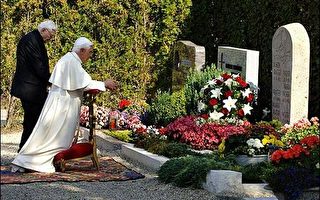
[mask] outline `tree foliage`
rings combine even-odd
[[[75,40],[80,36],[84,36],[93,41],[95,50],[91,59],[83,67],[90,73],[93,79],[102,80],[109,78],[115,78],[120,84],[119,90],[114,93],[107,92],[99,95],[98,102],[106,106],[115,106],[120,98],[135,99],[145,99],[149,97],[147,91],[156,91],[156,84],[159,74],[166,68],[165,64],[169,58],[171,48],[181,32],[181,28],[190,10],[191,0],[111,0],[95,1],[87,0],[79,1],[57,0],[38,1],[34,0],[9,0],[1,2],[1,95],[2,105],[7,106],[10,96],[11,79],[15,70],[15,54],[17,44],[22,35],[36,28],[39,23],[46,18],[52,19],[58,26],[58,31],[53,42],[47,44],[51,70],[61,56],[70,51]]]

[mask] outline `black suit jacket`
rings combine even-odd
[[[43,103],[47,96],[47,89],[49,77],[50,77],[49,64],[47,52],[43,39],[38,30],[33,30],[35,31],[30,32],[21,38],[18,44],[17,49],[17,58],[16,71],[13,80],[11,90],[11,95],[18,97],[22,100],[37,103]]]

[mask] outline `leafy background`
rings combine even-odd
[[[310,71],[310,101],[309,116],[319,116],[320,110],[320,92],[319,19],[319,0],[250,0],[227,0],[223,1],[213,0],[92,0],[75,1],[67,0],[8,0],[1,3],[1,108],[9,108],[10,117],[21,114],[21,107],[16,99],[10,97],[9,93],[13,74],[15,69],[15,56],[16,46],[21,36],[36,28],[37,24],[46,18],[50,18],[58,24],[59,29],[54,41],[47,45],[51,71],[59,58],[71,49],[74,41],[81,36],[87,37],[95,43],[95,50],[93,58],[83,66],[90,73],[94,79],[101,80],[108,78],[115,78],[120,84],[120,89],[112,94],[108,92],[100,95],[98,101],[102,106],[115,106],[120,98],[151,100],[159,89],[166,91],[170,90],[173,46],[177,40],[182,39],[189,40],[206,48],[206,62],[208,66],[216,62],[218,45],[225,45],[256,50],[260,51],[259,88],[259,104],[260,112],[265,106],[271,108],[271,99],[272,37],[278,27],[289,23],[298,22],[304,25],[310,37],[311,54]]]

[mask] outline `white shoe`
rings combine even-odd
[[[20,167],[16,165],[11,165],[11,172],[15,173],[16,172],[21,172],[21,173],[25,172],[25,168]]]

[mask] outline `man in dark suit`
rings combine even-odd
[[[18,151],[18,153],[25,143],[30,135],[38,119],[46,99],[48,93],[46,88],[50,85],[48,81],[50,77],[49,62],[45,43],[53,39],[57,29],[57,27],[54,22],[50,20],[45,20],[38,25],[38,29],[30,32],[21,38],[18,44],[16,54],[17,58],[16,71],[13,80],[11,90],[11,95],[20,98],[24,112],[23,131]]]

